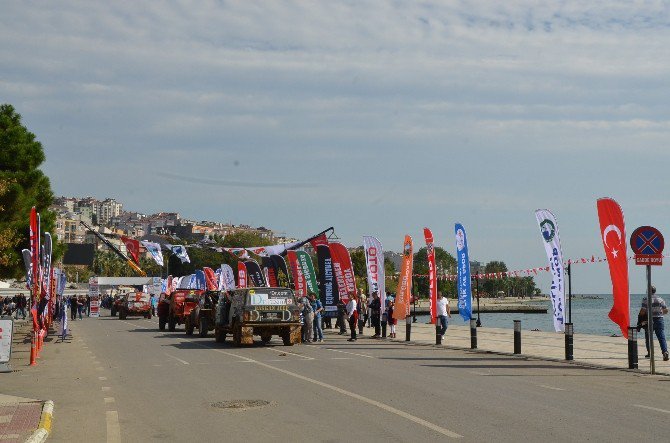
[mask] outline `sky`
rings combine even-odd
[[[124,203],[124,209],[142,212],[175,211],[188,218],[265,226],[287,236],[303,238],[332,226],[347,247],[361,245],[363,235],[376,235],[388,250],[400,251],[405,233],[413,237],[416,249],[424,245],[422,227],[432,228],[437,246],[455,251],[454,222],[461,222],[467,230],[471,260],[503,260],[510,270],[546,266],[547,259],[533,211],[543,207],[555,212],[565,258],[604,256],[596,209],[597,197],[613,196],[623,208],[628,234],[639,225],[653,225],[668,234],[670,173],[670,6],[661,2],[608,2],[358,1],[37,2],[4,0],[0,21],[0,103],[11,103],[44,147],[47,160],[43,166],[56,195],[112,197]],[[588,264],[573,268],[573,291],[579,294],[611,291],[607,264]],[[669,265],[652,270],[660,293],[670,293]],[[631,264],[631,292],[645,291],[644,269]],[[546,293],[551,279],[548,273],[535,278]]]

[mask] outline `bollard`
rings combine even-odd
[[[382,338],[386,338],[387,336],[387,323],[386,321],[382,321],[381,324],[382,334]]]
[[[521,354],[521,321],[519,320],[514,320],[514,354]]]
[[[471,345],[471,349],[477,349],[477,320],[471,318],[470,321],[470,331]]]
[[[568,362],[573,360],[573,336],[574,332],[572,323],[565,323],[565,358]]]
[[[440,328],[440,322],[438,321],[436,321],[435,326],[435,337],[436,345],[441,345],[442,341],[442,337],[440,333],[439,334]]]
[[[410,319],[409,315],[406,319],[406,336],[405,341],[409,342],[411,338],[411,326],[412,324],[410,320]]]
[[[637,334],[637,329],[634,327],[628,327],[628,364],[629,369],[638,369],[638,357]]]
[[[31,341],[30,365],[31,366],[33,366],[37,365],[36,358],[36,342],[35,333],[33,330]]]

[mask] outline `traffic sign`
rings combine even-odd
[[[650,226],[643,226],[636,229],[631,235],[630,242],[632,249],[635,254],[636,265],[654,265],[658,266],[662,265],[664,242],[663,236],[659,230]]]

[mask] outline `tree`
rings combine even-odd
[[[10,104],[2,104],[0,108],[0,277],[20,277],[26,275],[21,255],[21,249],[29,248],[29,220],[31,207],[35,206],[41,217],[41,231],[54,233],[55,214],[47,209],[53,200],[53,195],[48,177],[38,168],[44,161],[45,157],[41,143],[37,141],[35,135],[22,125],[20,116]],[[62,254],[63,249],[54,236],[53,260]]]
[[[456,272],[456,260],[451,254],[441,247],[435,247],[435,258],[438,276],[446,273],[451,274]],[[420,275],[429,275],[427,253],[427,248],[423,246],[414,256],[413,273]],[[455,282],[438,278],[438,291],[441,291],[447,297],[456,295]],[[420,297],[429,295],[429,279],[426,277],[415,277],[416,292]]]
[[[495,297],[499,291],[506,292],[507,286],[507,276],[499,279],[497,278],[483,280],[482,291],[490,296]],[[505,263],[501,261],[491,261],[485,265],[484,273],[492,273],[507,272],[507,267]]]
[[[350,254],[356,278],[357,287],[367,289],[367,268],[364,247],[360,247],[350,251]],[[385,277],[386,277],[385,282],[386,290],[389,291],[394,292],[397,286],[397,282],[393,278],[395,271],[395,267],[392,261],[384,259],[384,263]]]

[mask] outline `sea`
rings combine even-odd
[[[612,294],[585,294],[572,297],[572,321],[575,334],[585,334],[605,336],[622,336],[619,326],[609,319],[608,314],[613,304]],[[527,330],[537,329],[541,331],[554,332],[552,313],[551,300],[544,300],[535,302],[526,300],[527,303],[535,303],[546,306],[549,311],[545,314],[505,313],[480,313],[482,327],[512,329],[514,320],[520,320],[522,329]],[[641,306],[641,301],[647,294],[631,294],[630,301],[630,319],[634,326],[637,322],[637,316]],[[454,325],[465,325],[470,323],[465,323],[459,315],[453,314],[450,323]],[[428,323],[429,316],[417,316],[417,322]],[[658,294],[666,303],[670,303],[670,295]],[[473,309],[476,305],[476,300],[473,300]],[[567,305],[566,307],[566,323],[567,321]]]

